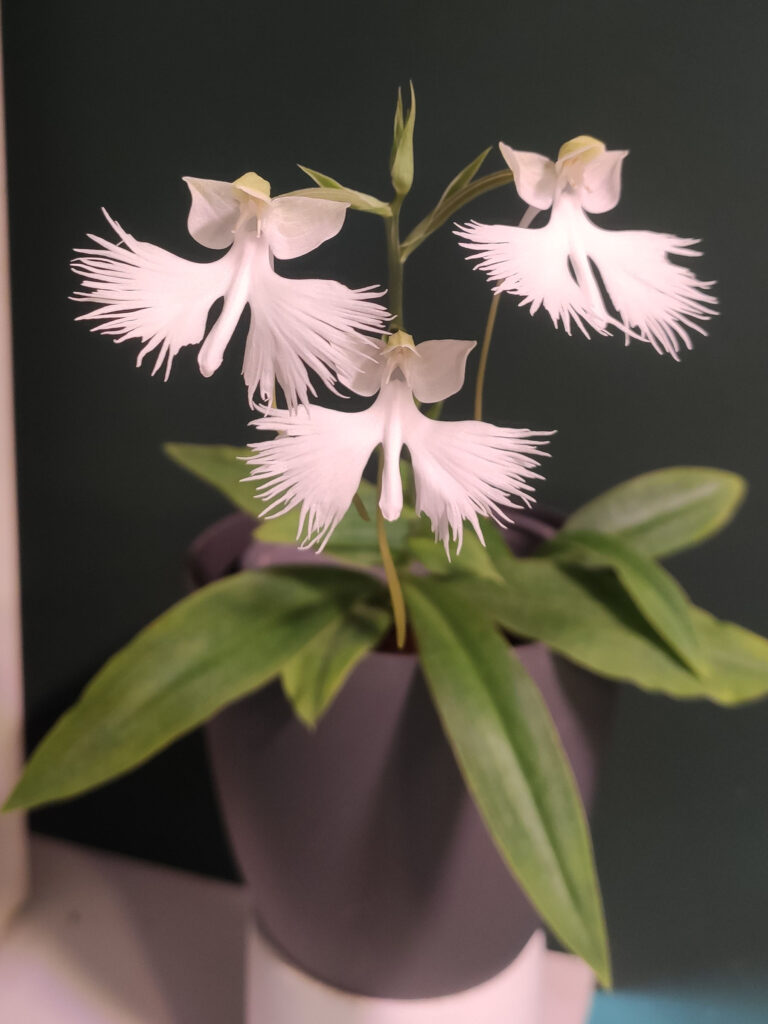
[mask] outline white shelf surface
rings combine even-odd
[[[591,971],[575,958],[546,950],[541,932],[536,934],[519,958],[498,976],[470,991],[442,999],[411,1001],[381,1000],[352,996],[319,983],[280,959],[246,922],[242,889],[233,885],[35,835],[31,844],[32,894],[0,942],[0,1024],[366,1024],[582,1024],[588,1017],[594,985]]]

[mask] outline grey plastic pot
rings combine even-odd
[[[358,666],[314,732],[296,720],[277,683],[227,708],[207,727],[208,747],[226,827],[248,890],[250,907],[261,930],[282,954],[306,972],[341,989],[374,997],[423,998],[456,993],[490,978],[514,960],[540,922],[493,845],[458,772],[413,654],[373,652]],[[591,805],[613,703],[613,686],[558,658],[540,643],[517,644],[517,653],[540,688],[559,731],[586,804]],[[234,570],[307,560],[294,550],[252,541],[253,521],[236,514],[214,525],[198,539],[190,553],[190,571],[197,586]],[[522,555],[556,531],[552,522],[520,515],[509,543]]]

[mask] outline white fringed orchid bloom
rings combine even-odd
[[[556,163],[539,154],[517,151],[500,142],[501,153],[514,174],[517,193],[530,206],[519,227],[471,223],[457,227],[457,233],[494,285],[494,291],[520,295],[532,314],[543,305],[557,327],[560,321],[569,335],[572,321],[588,337],[587,325],[604,336],[612,326],[623,330],[627,344],[631,337],[650,342],[657,351],[678,357],[680,342],[691,349],[690,330],[706,335],[699,322],[713,316],[716,299],[706,292],[714,282],[700,282],[690,270],[669,261],[668,256],[701,256],[692,248],[698,241],[650,231],[611,231],[598,228],[586,214],[599,214],[614,208],[620,199],[622,163],[628,151],[608,151],[601,141],[581,135],[562,145]],[[552,208],[548,223],[538,230],[527,227],[539,212]],[[592,265],[596,267],[616,316],[607,308]]]
[[[220,259],[206,263],[191,262],[129,235],[103,211],[120,239],[120,245],[91,235],[98,248],[81,250],[72,265],[86,290],[74,294],[77,301],[95,303],[100,307],[78,318],[98,321],[94,329],[120,342],[133,337],[144,343],[137,364],[150,352],[157,351],[153,374],[165,364],[166,380],[179,349],[203,341],[209,309],[223,295],[223,308],[203,343],[197,360],[205,377],[213,375],[247,304],[251,312],[242,371],[251,404],[257,388],[263,402],[271,401],[276,381],[284,391],[289,408],[305,402],[313,391],[306,368],[314,370],[324,385],[332,389],[335,376],[349,371],[367,332],[381,334],[389,317],[384,307],[372,301],[383,293],[370,288],[354,291],[333,280],[286,280],[273,270],[273,258],[288,260],[304,255],[340,232],[348,204],[310,198],[286,196],[270,199],[270,183],[252,172],[231,183],[185,177],[192,196],[187,230],[198,243],[211,249],[228,249]]]
[[[266,517],[275,517],[300,505],[299,539],[303,548],[316,545],[321,551],[353,500],[372,450],[380,443],[383,447],[383,473],[379,507],[386,520],[398,519],[404,503],[399,458],[404,444],[409,450],[414,472],[416,512],[427,514],[437,540],[442,542],[448,555],[451,538],[461,548],[464,519],[468,520],[482,542],[479,516],[488,516],[500,523],[509,522],[501,506],[520,507],[531,504],[529,479],[541,479],[535,470],[544,432],[497,427],[479,421],[445,422],[431,419],[418,411],[413,398],[433,404],[457,392],[463,384],[466,359],[475,341],[433,340],[414,346],[411,337],[399,331],[386,342],[381,342],[374,359],[361,359],[358,369],[343,381],[351,390],[368,397],[380,392],[372,406],[363,412],[345,413],[314,406],[294,412],[262,408],[263,418],[252,423],[258,430],[280,432],[276,439],[253,444],[254,457],[247,460],[254,467],[248,479],[262,482],[256,496],[267,502]]]

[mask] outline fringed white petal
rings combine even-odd
[[[549,313],[556,327],[561,320],[568,334],[572,320],[586,336],[588,327],[605,336],[613,326],[624,333],[626,342],[633,338],[651,343],[656,351],[677,357],[681,346],[692,348],[690,330],[705,335],[707,331],[696,321],[706,321],[716,314],[716,299],[707,292],[714,282],[700,282],[689,269],[669,261],[671,256],[697,256],[701,254],[692,248],[698,241],[666,234],[643,231],[610,231],[599,228],[585,215],[576,195],[561,195],[546,226],[538,229],[483,225],[473,222],[456,230],[465,248],[471,249],[478,266],[495,284],[495,289],[524,297],[521,305],[529,305],[532,314],[542,305]],[[592,264],[596,267],[616,315],[606,307]]]
[[[383,436],[383,408],[378,401],[365,412],[345,413],[314,406],[309,409],[302,407],[293,412],[260,407],[265,416],[252,424],[260,431],[278,431],[280,435],[273,440],[258,442],[250,446],[256,454],[246,461],[253,467],[248,480],[260,482],[256,496],[268,504],[264,515],[271,519],[300,506],[300,520],[297,538],[302,548],[316,546],[321,551],[353,500],[370,454]]]
[[[474,221],[457,227],[455,233],[463,240],[461,244],[473,253],[469,258],[477,261],[477,269],[483,271],[495,286],[494,290],[522,296],[521,306],[530,306],[531,316],[543,305],[556,327],[561,323],[569,336],[573,322],[586,337],[588,332],[584,323],[590,323],[601,333],[606,333],[596,322],[588,301],[569,269],[569,236],[566,223],[553,215],[545,227],[529,228],[495,225],[485,225]]]
[[[352,290],[333,280],[283,278],[264,265],[252,277],[249,299],[251,318],[243,365],[243,373],[251,405],[257,388],[264,402],[272,396],[274,380],[282,387],[289,409],[305,403],[313,392],[307,369],[314,371],[325,386],[334,391],[335,378],[343,380],[353,376],[360,363],[360,353],[374,344],[368,333],[380,334],[385,330],[389,315],[385,307],[375,301],[385,293],[374,288]]]
[[[75,301],[95,304],[98,308],[77,318],[94,322],[93,330],[112,337],[117,343],[135,337],[144,344],[137,360],[139,365],[148,353],[157,351],[153,374],[165,364],[166,380],[174,357],[182,347],[200,342],[204,336],[207,317],[211,305],[226,292],[236,267],[230,252],[215,262],[202,264],[180,258],[155,245],[135,240],[104,212],[106,218],[119,237],[120,244],[90,235],[97,248],[77,250],[80,255],[72,263],[72,269],[82,280],[82,290],[72,295]]]
[[[702,254],[691,247],[698,245],[698,240],[681,238],[667,234],[645,231],[607,231],[596,226],[581,213],[580,236],[587,254],[597,267],[606,291],[618,315],[619,327],[625,331],[627,343],[631,336],[649,342],[659,352],[665,352],[677,359],[681,344],[689,350],[692,346],[690,330],[702,335],[707,333],[698,321],[706,321],[716,314],[717,299],[708,292],[714,282],[701,282],[688,268],[669,261],[670,256],[694,257]]]
[[[403,440],[411,455],[416,489],[416,511],[428,515],[436,539],[443,544],[449,556],[449,542],[454,539],[460,552],[463,538],[463,521],[467,520],[483,542],[479,517],[489,517],[501,524],[510,522],[504,508],[519,508],[531,504],[532,481],[541,478],[535,470],[548,432],[498,427],[478,421],[445,422],[433,420],[420,413],[411,401],[409,406],[401,405]]]

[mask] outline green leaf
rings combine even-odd
[[[426,521],[422,518],[414,525],[415,529],[408,540],[408,549],[413,558],[434,574],[443,575],[467,574],[500,582],[502,579],[488,552],[474,533],[465,532],[461,552],[452,554],[450,561],[442,545],[436,542]]]
[[[400,260],[404,263],[410,254],[427,238],[458,212],[463,206],[483,194],[514,181],[514,174],[508,170],[501,170],[472,181],[457,191],[447,201],[442,202],[415,227],[401,244],[400,251]]]
[[[220,445],[201,445],[170,443],[164,446],[164,450],[171,459],[206,483],[214,487],[236,506],[255,518],[259,518],[264,512],[265,504],[254,497],[255,484],[241,482],[248,470],[242,459],[253,456],[251,449]],[[377,497],[376,486],[363,479],[357,493],[369,513],[369,521],[363,520],[354,506],[347,512],[335,530],[325,550],[330,557],[361,566],[377,565],[380,561],[375,519],[371,514],[376,507]],[[281,516],[261,521],[258,530],[259,539],[265,542],[278,543],[295,546],[299,525],[299,510],[295,509]],[[388,539],[396,560],[401,561],[405,556],[411,521],[415,515],[412,509],[405,508],[400,519],[388,525]]]
[[[413,182],[414,172],[413,140],[416,110],[415,92],[411,81],[410,86],[410,107],[401,128],[398,133],[398,116],[396,111],[395,126],[396,141],[393,147],[393,152],[390,165],[392,183],[397,196],[405,196],[410,190]],[[398,99],[398,105],[401,106],[400,93]],[[402,109],[399,115],[402,119]]]
[[[330,176],[315,171],[299,164],[300,169],[316,182],[319,187],[295,190],[285,195],[321,199],[347,203],[355,210],[371,213],[387,218],[393,216],[389,204],[371,195],[346,187]]]
[[[700,639],[712,666],[711,679],[716,681],[718,696],[712,698],[724,704],[736,704],[762,697],[768,693],[768,640],[734,623],[718,620],[709,613],[699,608],[694,610],[694,620]]]
[[[469,789],[497,846],[536,908],[565,945],[589,962],[604,985],[610,985],[610,967],[604,918],[587,823],[575,781],[541,694],[505,641],[457,587],[438,580],[411,580],[405,585],[409,610],[425,675],[437,709]]]
[[[692,608],[684,591],[673,577],[657,563],[641,554],[618,536],[584,531],[573,531],[559,534],[547,547],[547,553],[551,553],[561,563],[612,569],[644,618],[669,645],[689,668],[699,675],[709,675],[709,668],[691,617]]]
[[[632,683],[643,689],[680,699],[707,699],[723,705],[735,705],[768,694],[768,641],[737,626],[715,620],[704,611],[694,608],[691,616],[705,657],[712,667],[707,677],[694,676],[649,626],[612,572],[589,571],[561,566],[546,558],[514,558],[496,532],[487,531],[486,538],[495,565],[506,582],[503,586],[466,577],[456,584],[469,601],[474,601],[513,635],[542,642],[568,659],[608,679]]]
[[[720,530],[731,520],[746,495],[746,481],[736,474],[718,469],[682,466],[666,468],[638,476],[616,486],[577,510],[565,523],[563,531],[586,530],[619,535],[641,553],[653,557],[661,557],[694,546]]]
[[[177,443],[168,442],[163,445],[163,451],[170,459],[199,479],[215,488],[237,508],[256,518],[264,507],[254,496],[254,484],[244,482],[243,478],[249,474],[244,460],[253,456],[253,451],[247,447],[237,447],[226,445],[212,445]]]
[[[298,717],[313,728],[335,697],[353,669],[381,640],[391,626],[392,616],[388,610],[358,603],[348,609],[338,611],[333,620],[307,644],[285,663],[282,669],[283,687]]]
[[[482,152],[452,179],[444,191],[439,200],[437,205],[438,207],[464,188],[473,180],[493,147],[488,147]]]
[[[74,796],[128,771],[214,715],[219,709],[268,683],[289,659],[333,620],[342,608],[382,593],[381,584],[369,576],[340,569],[316,568],[239,573],[211,584],[180,601],[143,630],[107,662],[84,691],[77,703],[57,721],[33,754],[5,809],[28,808]]]

